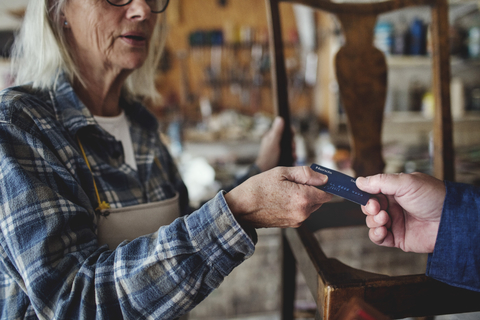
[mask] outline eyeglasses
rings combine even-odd
[[[148,4],[150,8],[152,13],[161,13],[165,11],[169,3],[169,0],[145,0],[147,4]],[[111,5],[119,7],[124,6],[125,6],[131,3],[134,0],[105,0]]]

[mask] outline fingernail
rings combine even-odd
[[[273,125],[276,126],[277,126],[281,123],[282,119],[281,117],[277,116],[274,121]]]
[[[322,174],[321,177],[321,179],[322,183],[326,183],[328,179],[328,176]]]
[[[356,180],[357,184],[362,185],[364,186],[368,184],[368,178],[362,177],[358,177]]]

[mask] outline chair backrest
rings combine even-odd
[[[274,104],[277,114],[284,118],[288,129],[290,124],[290,116],[287,89],[287,79],[284,61],[280,16],[278,7],[280,2],[298,3],[334,14],[340,22],[345,36],[345,43],[336,55],[335,66],[340,95],[347,116],[352,152],[352,165],[358,177],[383,172],[384,166],[382,151],[381,135],[387,88],[387,66],[384,54],[374,46],[374,28],[379,14],[411,6],[431,6],[432,22],[431,26],[432,44],[433,91],[435,102],[434,131],[434,175],[440,179],[454,180],[452,125],[450,106],[450,75],[448,5],[447,0],[396,0],[368,3],[343,3],[324,0],[266,0],[270,31],[272,68],[272,79],[274,95]],[[279,165],[291,165],[293,161],[291,157],[291,130],[285,130],[282,140],[282,153]]]

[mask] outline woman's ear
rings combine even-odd
[[[60,17],[61,24],[63,28],[70,28],[70,26],[66,17],[64,13],[62,12]]]

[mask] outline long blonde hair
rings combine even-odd
[[[12,72],[17,85],[32,81],[34,87],[44,89],[52,87],[60,73],[64,72],[72,83],[75,78],[85,84],[72,58],[62,23],[62,12],[67,0],[30,0],[27,8],[22,26],[15,40],[12,51]],[[159,97],[155,84],[156,70],[164,47],[166,36],[166,20],[163,13],[159,18],[153,34],[148,57],[142,67],[134,71],[125,81],[124,90],[129,96],[136,98],[149,99],[155,102]]]

